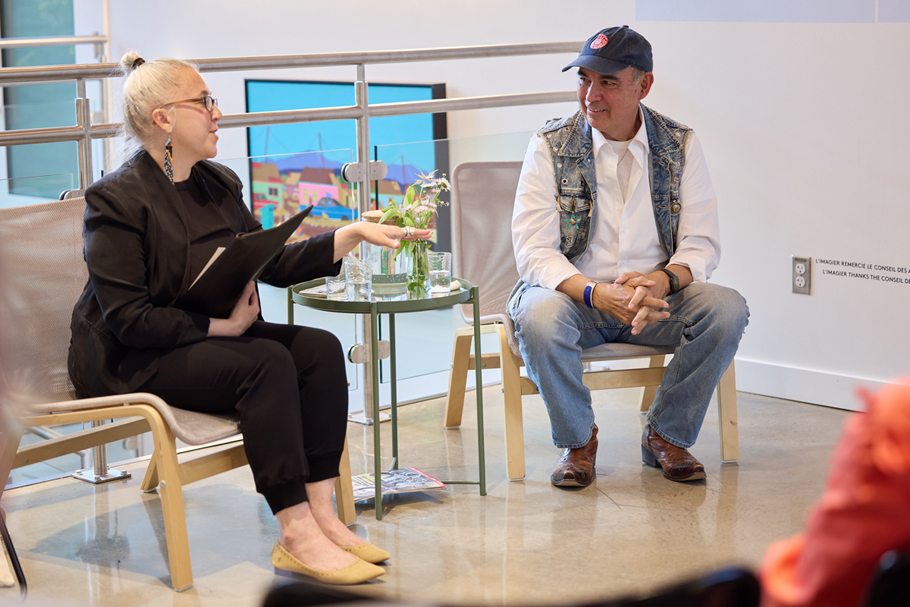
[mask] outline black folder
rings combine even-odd
[[[237,235],[225,249],[217,253],[196,279],[189,289],[175,304],[177,308],[203,314],[213,318],[228,318],[248,283],[258,278],[264,268],[279,252],[304,219],[314,209],[312,204],[280,225],[269,229]]]

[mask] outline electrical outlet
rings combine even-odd
[[[798,257],[794,256],[792,259],[792,293],[810,295],[811,279],[811,258],[805,257]]]

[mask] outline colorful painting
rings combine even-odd
[[[345,120],[252,127],[248,129],[248,141],[253,213],[265,227],[273,226],[311,204],[316,207],[293,238],[299,240],[339,228],[358,219],[357,184],[346,183],[341,177],[341,166],[354,160],[356,126],[354,120]],[[374,150],[374,159],[384,160],[389,169],[386,179],[374,182],[371,191],[372,208],[384,208],[393,198],[401,199],[403,192],[419,173],[439,169],[447,173],[448,155],[445,141],[446,134],[444,113],[375,118],[370,120],[370,140]],[[353,105],[355,87],[350,83],[246,80],[247,111],[253,112]],[[370,83],[371,103],[426,100],[445,96],[445,85],[395,85]]]

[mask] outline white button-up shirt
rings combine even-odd
[[[597,196],[596,222],[592,227],[588,249],[574,266],[560,251],[559,214],[556,207],[556,187],[550,152],[544,139],[538,135],[532,137],[524,161],[513,211],[512,228],[513,245],[520,277],[528,284],[554,289],[570,277],[579,273],[594,280],[611,282],[625,272],[633,271],[648,274],[669,263],[688,267],[695,281],[706,282],[721,258],[716,197],[700,143],[694,132],[689,135],[685,149],[686,161],[680,184],[680,210],[676,252],[669,261],[660,244],[650,196],[648,165],[650,152],[644,122],[624,153],[624,146],[608,142],[597,129],[592,130]]]

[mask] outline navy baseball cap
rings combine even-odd
[[[579,56],[561,71],[566,71],[573,67],[584,67],[604,76],[614,74],[632,66],[647,72],[653,71],[653,62],[651,45],[643,36],[631,29],[626,25],[604,29],[593,36],[586,42]]]

